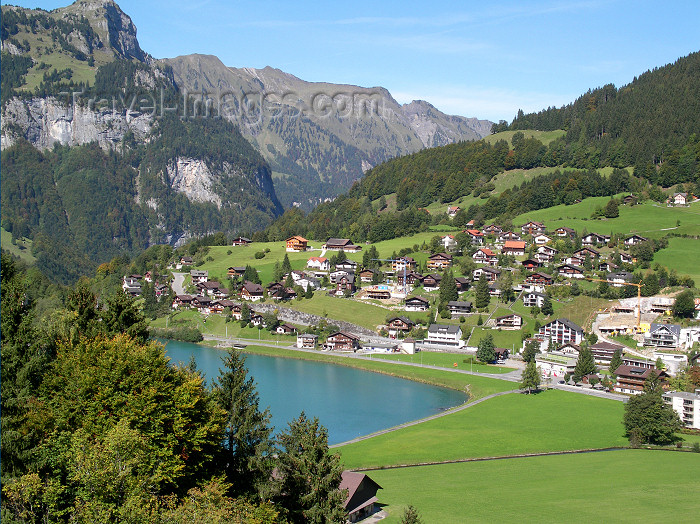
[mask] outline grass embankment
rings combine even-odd
[[[36,260],[32,253],[32,245],[33,241],[25,238],[19,239],[14,243],[12,241],[12,234],[4,229],[0,229],[0,244],[3,250],[7,251],[12,255],[19,258],[28,265],[32,265]]]
[[[347,468],[367,467],[455,460],[478,457],[503,456],[516,454],[623,446],[627,445],[622,426],[623,403],[559,390],[551,390],[534,395],[512,394],[494,398],[454,414],[339,448]],[[514,389],[518,386],[511,382],[510,387]]]
[[[669,239],[669,244],[667,248],[657,252],[654,257],[654,263],[658,263],[665,267],[675,269],[681,275],[687,275],[694,279],[696,287],[700,286],[700,265],[698,261],[700,258],[700,239],[684,238],[679,238],[675,237]]]
[[[457,523],[466,522],[594,522],[607,521],[636,523],[641,520],[664,522],[699,522],[700,516],[697,495],[700,490],[700,454],[637,450],[625,450],[600,453],[537,457],[396,469],[370,472],[370,476],[383,487],[377,495],[389,515],[383,522],[389,524],[399,522],[405,508],[409,503],[418,509],[423,522]]]
[[[426,368],[402,365],[374,359],[370,360],[338,356],[320,352],[304,352],[285,349],[259,346],[248,346],[244,352],[273,356],[318,361],[354,367],[371,371],[383,373],[420,382],[427,383],[467,392],[470,396],[470,400],[480,398],[495,393],[511,390],[517,387],[514,383],[491,378]]]
[[[426,351],[422,351],[414,355],[399,354],[381,355],[373,355],[373,358],[394,361],[417,363],[453,369],[458,369],[483,373],[500,374],[507,373],[515,369],[501,366],[480,364],[476,362],[471,363],[471,359],[460,354],[446,353],[441,353]]]

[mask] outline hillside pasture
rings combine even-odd
[[[641,520],[653,522],[697,522],[699,508],[696,494],[700,491],[700,454],[642,450],[620,450],[598,453],[535,457],[371,471],[367,474],[382,486],[377,498],[388,514],[387,524],[399,522],[406,506],[410,504],[418,509],[423,522],[457,523],[466,522],[538,522],[592,522],[607,521],[637,523]],[[631,503],[633,508],[625,509],[626,503]]]

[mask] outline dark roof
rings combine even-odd
[[[512,313],[507,315],[501,316],[496,318],[496,321],[507,318],[514,317],[518,317],[522,319],[522,316],[518,314],[514,313]]]
[[[458,307],[471,308],[473,304],[469,301],[450,301],[447,303],[448,307]]]
[[[451,334],[457,334],[461,327],[454,325],[450,325],[430,324],[428,331],[430,333],[443,332]]]
[[[328,338],[334,337],[338,335],[342,335],[353,340],[359,341],[359,337],[356,336],[346,332],[340,331],[331,334]]]
[[[669,376],[662,370],[648,368],[644,368],[636,366],[625,365],[621,365],[613,372],[617,376],[630,376],[637,377],[642,379],[646,379],[652,372],[657,374],[657,376]]]
[[[675,337],[679,338],[681,329],[680,325],[674,324],[652,323],[650,327],[650,334],[655,332],[659,329],[663,327],[667,328]]]
[[[400,320],[406,324],[409,325],[414,325],[416,324],[412,320],[407,317],[403,316],[398,316],[390,318],[388,322],[392,322],[395,320]]]
[[[548,323],[541,327],[543,328],[557,322],[560,322],[571,329],[575,331],[577,331],[583,333],[583,329],[579,326],[573,322],[566,318],[560,318],[552,321]]]
[[[351,241],[348,239],[333,238],[329,238],[326,243],[326,246],[344,246],[342,247],[353,245]]]
[[[339,490],[348,489],[348,495],[344,503],[346,511],[351,514],[376,501],[376,491],[383,488],[368,476],[363,473],[347,471],[343,471]],[[365,496],[355,498],[356,494]],[[360,490],[362,485],[364,489]],[[360,491],[365,493],[358,493]]]
[[[412,301],[419,301],[424,303],[429,304],[429,300],[419,296],[412,296],[414,297],[409,297],[405,299],[405,302]]]
[[[261,285],[248,281],[247,281],[243,284],[243,288],[251,294],[261,294],[263,293],[263,289]]]

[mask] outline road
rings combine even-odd
[[[177,272],[173,272],[173,276],[172,289],[176,295],[184,295],[185,291],[183,286],[185,277],[188,273]]]
[[[363,360],[372,360],[376,362],[382,362],[407,366],[420,367],[443,371],[479,376],[519,383],[521,379],[522,369],[503,374],[482,373],[465,370],[408,362],[403,362],[394,360],[372,359],[371,355],[352,353],[333,353],[326,354],[340,357]],[[293,345],[281,345],[273,341],[268,341],[252,339],[236,339],[203,334],[205,340],[211,340],[226,344],[239,343],[269,347],[274,347],[315,354],[319,354],[319,350],[300,349]],[[626,396],[592,389],[561,384],[547,384],[549,388],[624,402],[628,401]]]

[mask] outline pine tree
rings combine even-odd
[[[231,349],[226,357],[222,358],[225,368],[219,370],[219,377],[214,385],[214,393],[218,404],[227,412],[223,458],[228,479],[237,495],[256,494],[267,483],[272,470],[269,459],[269,455],[272,448],[270,414],[268,409],[259,411],[259,397],[252,377],[248,377],[245,365],[245,357],[235,350]]]
[[[485,273],[482,272],[476,287],[476,292],[475,305],[477,309],[481,309],[485,308],[489,305],[490,299],[488,284]]]
[[[528,389],[528,394],[534,389],[536,391],[541,381],[540,373],[537,368],[534,360],[527,364],[526,368],[523,370],[521,378],[520,387],[522,389]]]
[[[522,357],[525,362],[534,362],[537,354],[540,353],[539,344],[536,340],[530,340],[526,345],[524,351],[523,349]]]
[[[294,523],[344,523],[346,519],[344,504],[346,492],[339,489],[341,480],[342,468],[339,455],[330,453],[328,446],[328,434],[326,428],[319,424],[318,417],[309,420],[303,411],[298,418],[289,423],[287,430],[279,435],[278,440],[280,449],[276,466],[279,479],[277,490],[279,502],[288,512],[288,519]]]
[[[493,335],[489,333],[480,340],[476,354],[478,360],[485,363],[492,363],[496,359],[496,355],[494,349]]]
[[[287,253],[285,253],[285,256],[281,266],[282,275],[290,273],[292,270],[291,264]]]
[[[609,367],[610,374],[614,374],[617,369],[622,363],[622,349],[617,349],[612,356],[611,361]]]
[[[581,347],[573,375],[573,377],[576,382],[580,381],[582,377],[597,372],[593,355],[589,348],[584,346]]]
[[[410,505],[405,508],[405,509],[400,521],[400,524],[422,524],[422,521],[417,510],[414,506]]]
[[[451,270],[447,269],[444,273],[439,288],[440,303],[444,306],[450,301],[456,301],[459,297],[456,284]]]
[[[243,282],[248,281],[258,284],[262,283],[257,271],[255,268],[247,264],[242,277]]]
[[[551,299],[547,294],[543,300],[543,304],[541,308],[541,313],[544,315],[548,316],[552,315],[554,311]]]

